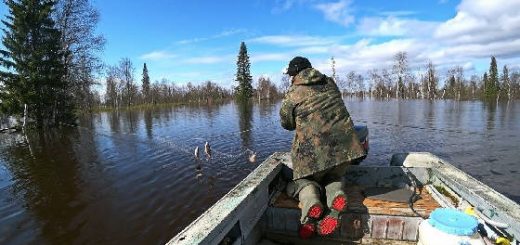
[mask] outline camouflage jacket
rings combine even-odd
[[[341,97],[338,87],[332,79],[311,68],[302,71],[293,78],[293,82],[282,103],[280,114],[282,127],[288,130],[296,130],[292,146],[291,156],[293,163],[293,178],[297,179],[309,176],[341,164],[349,162],[365,155],[364,151],[353,128],[353,123]]]

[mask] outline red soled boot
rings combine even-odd
[[[324,236],[329,235],[333,233],[337,230],[340,225],[339,214],[340,213],[336,211],[332,211],[321,220],[318,223],[317,231],[319,235]]]
[[[346,208],[347,203],[346,196],[344,195],[339,195],[335,197],[332,202],[331,208],[337,211],[341,212],[345,210]]]
[[[299,228],[298,234],[301,239],[308,239],[314,236],[316,229],[315,224],[312,222],[307,222],[309,223],[302,224]]]
[[[319,219],[323,213],[323,209],[321,204],[314,204],[309,210],[307,214],[307,217],[315,219]]]

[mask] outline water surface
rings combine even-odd
[[[81,127],[27,134],[26,138],[19,135],[0,135],[0,244],[161,244],[167,241],[214,203],[249,173],[263,160],[275,151],[289,151],[293,133],[283,130],[279,125],[279,102],[256,104],[240,104],[231,103],[103,113],[80,119]],[[364,164],[385,165],[393,153],[412,151],[430,151],[451,161],[457,166],[516,201],[520,201],[519,147],[520,143],[520,107],[518,103],[488,104],[476,101],[465,102],[443,101],[388,101],[347,99],[346,104],[355,122],[368,124],[370,131],[370,153]],[[193,152],[197,145],[202,151],[207,140],[213,148],[212,158],[206,159],[202,152],[200,160],[194,159]],[[257,163],[251,163],[247,160],[251,152],[257,152]]]

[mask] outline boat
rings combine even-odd
[[[287,196],[284,190],[287,181],[286,176],[292,165],[290,153],[273,153],[244,179],[217,202],[183,230],[172,238],[167,244],[319,244],[417,244],[420,236],[419,231],[420,224],[439,208],[450,208],[473,212],[480,222],[478,235],[488,244],[494,244],[500,240],[504,244],[519,244],[520,232],[520,206],[503,195],[457,168],[447,161],[431,153],[425,152],[394,153],[389,163],[383,166],[361,165],[350,166],[345,176],[348,209],[341,217],[341,225],[334,234],[324,237],[316,236],[310,239],[301,239],[298,234],[300,212],[298,201]],[[393,199],[386,194],[405,193],[407,201]]]

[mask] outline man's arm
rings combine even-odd
[[[288,93],[282,102],[282,105],[280,110],[281,126],[285,129],[290,131],[295,130],[296,126],[295,115],[294,111],[295,107],[294,103],[290,98]]]

